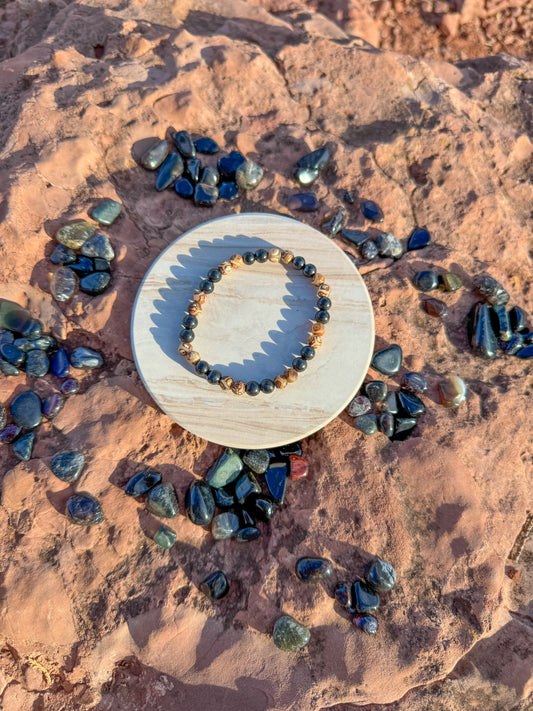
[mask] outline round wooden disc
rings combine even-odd
[[[366,287],[354,264],[332,240],[313,228],[289,217],[260,213],[248,213],[213,219],[181,235],[154,261],[139,289],[133,309],[131,333],[134,357],[140,375],[151,396],[172,420],[196,435],[216,443],[242,449],[269,448],[296,441],[320,429],[342,411],[359,388],[369,366],[374,344],[374,322],[371,302]],[[332,309],[323,344],[296,382],[269,395],[238,396],[202,379],[177,351],[182,318],[195,289],[208,270],[235,254],[274,246],[294,252],[317,266],[331,288]],[[222,278],[202,309],[193,346],[209,364],[235,380],[249,381],[275,377],[289,367],[308,337],[317,302],[316,289],[301,272],[279,263],[244,265]]]

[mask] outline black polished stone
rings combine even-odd
[[[218,185],[219,199],[230,201],[237,199],[239,196],[239,190],[238,186],[235,182],[229,181],[223,181]]]
[[[407,250],[409,251],[421,249],[427,246],[431,242],[431,237],[429,232],[426,228],[416,227],[411,233],[408,239],[407,246]]]
[[[380,601],[379,595],[374,592],[371,588],[361,581],[356,581],[353,586],[353,601],[355,609],[359,612],[362,613],[370,612],[379,609]]]
[[[425,407],[422,401],[414,394],[401,389],[397,394],[398,404],[399,404],[400,414],[407,418],[415,417],[425,412]]]
[[[368,200],[363,200],[360,205],[361,211],[366,218],[374,222],[383,222],[384,218],[383,212],[379,206],[374,201]]]
[[[304,277],[311,278],[315,275],[317,270],[316,269],[315,265],[307,263],[303,270]]]
[[[18,347],[12,344],[7,343],[3,343],[0,347],[0,355],[4,360],[13,365],[17,367],[21,365],[24,361],[26,357],[26,353]]]
[[[514,332],[519,331],[525,327],[527,319],[526,313],[519,306],[515,306],[510,309],[509,314],[511,329]]]
[[[385,411],[391,414],[397,414],[398,410],[398,406],[397,401],[396,392],[390,391],[387,395],[384,405]]]
[[[72,451],[59,454],[53,457],[50,463],[50,467],[55,476],[64,482],[73,483],[78,479],[82,471],[85,461],[83,453],[78,451]]]
[[[76,261],[77,257],[75,251],[61,244],[59,244],[55,249],[50,259],[51,259],[52,263],[60,265],[67,265],[71,264]]]
[[[234,537],[236,541],[241,543],[248,542],[255,540],[260,537],[261,531],[257,528],[253,526],[242,528],[237,531]]]
[[[344,193],[343,197],[343,201],[347,203],[348,204],[353,205],[355,202],[355,196],[354,191],[350,190],[349,190]]]
[[[220,381],[222,377],[222,375],[219,370],[213,369],[208,373],[207,377],[207,381],[211,384],[215,385],[219,384]]]
[[[346,209],[340,205],[331,215],[327,214],[328,219],[322,223],[321,228],[323,232],[331,237],[333,237],[343,230],[348,220],[348,215]]]
[[[201,176],[201,182],[207,185],[216,186],[219,184],[220,178],[218,171],[216,168],[209,166],[205,166],[202,171]]]
[[[100,504],[96,498],[90,494],[85,492],[81,492],[74,495],[67,500],[66,511],[67,517],[72,523],[85,526],[97,524],[103,522],[103,513]]]
[[[368,435],[374,435],[378,430],[377,419],[376,415],[372,414],[364,414],[356,417],[354,421],[355,427],[365,434]]]
[[[365,391],[366,395],[371,402],[372,403],[377,403],[382,402],[386,399],[387,393],[387,386],[385,382],[381,381],[370,381],[365,384]]]
[[[200,583],[199,589],[209,598],[213,601],[223,598],[229,591],[230,587],[227,579],[224,573],[220,570],[211,574]]]
[[[392,437],[394,433],[395,422],[394,421],[394,416],[390,413],[386,412],[379,415],[379,428],[382,433],[388,437]]]
[[[245,504],[248,510],[255,519],[263,522],[268,523],[271,519],[275,510],[274,502],[267,496],[258,492],[257,494],[251,494],[246,500]]]
[[[198,153],[207,154],[213,154],[218,153],[220,149],[217,143],[212,139],[208,137],[202,137],[194,141],[194,145]]]
[[[155,186],[157,191],[162,191],[169,187],[182,175],[184,168],[183,160],[178,153],[170,153],[161,165],[157,173]]]
[[[317,308],[320,310],[326,311],[330,310],[332,304],[331,300],[327,297],[320,297],[317,301]]]
[[[199,290],[202,291],[207,294],[212,293],[214,290],[214,283],[207,279],[205,279],[200,282],[199,286]]]
[[[179,334],[179,338],[182,342],[186,343],[190,343],[194,340],[195,336],[194,331],[190,329],[182,329]]]
[[[257,396],[261,391],[259,383],[255,381],[248,381],[246,384],[246,393],[251,396]]]
[[[394,344],[385,349],[374,354],[371,365],[376,370],[385,375],[394,375],[399,371],[402,361],[402,351],[399,345]]]
[[[187,199],[192,199],[194,192],[194,185],[186,178],[180,178],[174,183],[174,188],[177,194],[181,197]]]
[[[265,480],[269,491],[274,501],[278,504],[283,504],[288,473],[288,461],[278,462],[274,461],[270,465],[265,474]]]
[[[42,419],[42,404],[40,399],[37,394],[31,391],[25,391],[17,396],[11,404],[10,409],[11,418],[16,425],[25,429],[32,429],[39,425]]]
[[[111,278],[109,272],[99,271],[87,275],[80,280],[79,285],[80,290],[87,294],[95,296],[101,294],[108,288]]]
[[[416,289],[423,292],[430,292],[438,287],[438,277],[436,273],[430,270],[425,270],[417,273],[413,278],[413,284]]]
[[[416,372],[406,372],[402,377],[401,381],[401,385],[403,389],[411,392],[416,394],[420,394],[426,391],[428,387],[427,379],[420,373]]]
[[[299,167],[313,170],[322,171],[328,163],[330,159],[330,153],[326,146],[323,146],[316,150],[306,154],[299,159],[296,164]]]
[[[255,253],[250,251],[247,251],[242,255],[244,263],[244,264],[248,265],[252,265],[255,261],[256,260]]]
[[[502,341],[506,342],[510,340],[512,333],[510,317],[510,313],[506,309],[505,305],[494,305],[490,312],[492,325],[495,335]]]
[[[140,159],[140,162],[143,167],[149,170],[154,170],[159,167],[167,156],[169,151],[169,147],[167,141],[163,139],[155,143],[144,153]]]
[[[82,256],[82,257],[77,258],[75,262],[68,264],[67,267],[74,272],[80,277],[86,276],[86,275],[91,273],[94,269],[94,264],[91,258]]]
[[[255,258],[258,263],[266,263],[268,260],[268,251],[265,249],[258,249],[255,253]]]
[[[199,181],[201,166],[201,161],[197,158],[193,157],[186,160],[185,172],[184,173],[185,177],[189,179],[194,185]],[[216,183],[209,182],[205,184],[216,185]]]
[[[474,307],[469,316],[468,323],[468,328],[470,335],[470,342],[474,353],[484,359],[491,359],[495,357],[498,347],[498,343],[492,327],[491,318],[491,309],[487,304],[479,302]]]
[[[206,377],[209,372],[210,368],[209,364],[205,361],[201,360],[196,363],[195,368],[196,373],[202,377]]]
[[[300,352],[301,357],[305,360],[310,360],[314,358],[315,356],[315,351],[312,347],[308,346],[303,346]]]
[[[287,206],[289,210],[294,211],[309,212],[317,210],[318,202],[314,193],[297,193],[290,196],[287,202]]]
[[[486,299],[491,305],[502,305],[508,303],[510,297],[508,293],[499,282],[489,275],[482,275],[474,278],[474,287],[478,293]]]
[[[19,460],[24,461],[28,461],[31,457],[34,442],[35,438],[35,432],[29,432],[18,439],[13,445],[13,451],[15,455]]]
[[[36,349],[31,351],[27,354],[25,368],[27,374],[33,377],[43,377],[48,373],[50,366],[50,362],[48,357],[44,351]]]
[[[412,417],[395,417],[395,430],[394,435],[391,439],[397,440],[401,440],[406,439],[412,434],[417,422],[416,418]]]
[[[341,230],[341,237],[352,244],[359,246],[371,238],[371,234],[369,232],[357,229],[345,229],[347,228]]]
[[[396,580],[396,573],[392,565],[377,557],[369,566],[365,575],[365,579],[369,587],[379,593],[389,592],[394,587]]]
[[[330,312],[325,310],[320,310],[316,312],[315,317],[314,317],[316,322],[320,323],[325,324],[329,322],[331,318]]]
[[[174,487],[172,483],[167,482],[158,484],[149,490],[146,496],[145,503],[147,509],[156,516],[166,518],[171,518],[176,516],[179,512],[179,506],[177,496]]]
[[[300,256],[295,256],[292,262],[291,263],[294,269],[299,270],[301,270],[305,268],[306,263],[304,258]]]
[[[222,274],[220,270],[216,268],[215,268],[208,271],[207,276],[208,280],[215,283],[220,281],[222,278]]]
[[[302,372],[306,370],[307,366],[307,362],[304,358],[300,357],[296,357],[293,361],[292,364],[292,368],[298,372]]]
[[[93,262],[95,271],[109,272],[111,267],[110,263],[107,259],[99,257],[94,257]]]
[[[215,512],[215,502],[211,488],[205,481],[201,480],[192,481],[186,492],[185,499],[185,507],[189,518],[194,525],[205,526],[211,522]]]
[[[243,504],[246,498],[252,494],[260,493],[261,488],[252,472],[248,472],[242,474],[236,481],[234,490],[236,498],[240,504]]]
[[[518,353],[522,349],[524,345],[524,336],[519,333],[513,333],[511,337],[508,342],[502,342],[503,350],[509,355],[514,355]]]
[[[219,193],[217,188],[209,185],[205,185],[201,183],[198,183],[195,188],[193,199],[196,206],[201,206],[210,207],[214,206],[218,198]]]
[[[522,359],[528,359],[532,357],[533,357],[533,344],[531,344],[526,346],[521,349],[516,353],[517,357],[521,358]]]
[[[186,329],[193,329],[197,327],[198,325],[198,319],[194,316],[189,314],[184,317],[184,318],[182,322],[183,327]]]
[[[337,584],[334,593],[335,598],[341,607],[350,613],[354,613],[355,609],[353,605],[352,592],[352,585],[342,582]]]
[[[256,521],[254,516],[250,512],[247,507],[238,509],[238,511],[241,520],[241,524],[240,528],[244,528],[254,526]]]
[[[213,489],[213,490],[217,507],[224,509],[230,508],[235,504],[235,500],[233,495],[229,493],[226,489],[223,488]]]
[[[181,154],[185,158],[190,158],[196,156],[196,148],[188,132],[184,130],[174,133],[173,138],[175,144]]]
[[[317,557],[303,557],[298,559],[295,566],[295,571],[297,576],[302,582],[309,583],[317,583],[321,580],[330,576],[333,569],[333,565],[330,559]]]
[[[261,381],[260,386],[262,392],[266,394],[270,394],[275,391],[275,386],[274,382],[270,379],[265,379]]]
[[[218,164],[218,170],[223,179],[230,180],[234,180],[236,171],[241,164],[245,162],[245,158],[239,151],[231,151],[229,154],[219,159]]]
[[[133,476],[128,482],[125,489],[125,494],[132,497],[136,497],[144,495],[163,480],[160,472],[148,471],[146,472],[140,472]]]
[[[303,452],[301,442],[297,441],[298,442],[293,442],[274,449],[271,453],[272,456],[277,457],[289,457],[292,453],[302,457]]]

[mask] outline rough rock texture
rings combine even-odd
[[[0,696],[5,711],[183,709],[194,711],[354,709],[453,710],[482,707],[488,711],[531,709],[533,647],[532,548],[510,570],[505,561],[531,505],[532,436],[528,411],[532,387],[529,362],[499,356],[491,363],[474,358],[468,350],[463,320],[474,302],[471,276],[488,270],[526,311],[533,313],[531,218],[532,65],[505,55],[452,65],[380,52],[316,13],[294,25],[238,0],[189,0],[185,2],[75,3],[63,6],[20,53],[0,64],[1,214],[1,295],[18,301],[51,327],[54,336],[104,352],[105,369],[82,375],[81,393],[69,399],[57,418],[40,426],[31,461],[18,463],[8,446],[1,449]],[[431,247],[365,271],[376,314],[377,347],[400,343],[406,369],[423,371],[429,383],[426,413],[413,438],[401,444],[359,434],[345,413],[304,444],[310,477],[287,488],[286,504],[267,535],[247,546],[217,541],[183,517],[173,520],[179,540],[169,554],[145,537],[159,524],[120,489],[135,472],[152,467],[175,485],[181,504],[192,476],[203,477],[220,449],[185,432],[158,411],[143,388],[131,362],[129,318],[135,293],[148,266],[168,243],[198,222],[237,210],[287,212],[284,205],[294,191],[290,168],[299,156],[327,142],[334,159],[315,186],[323,208],[336,206],[347,188],[378,202],[385,212],[384,228],[404,239],[415,225],[426,225],[434,237]],[[266,168],[261,186],[234,204],[218,204],[208,215],[169,192],[155,193],[152,176],[134,161],[152,136],[163,137],[169,126],[210,135],[226,149],[236,148]],[[102,196],[121,201],[124,213],[107,232],[117,255],[112,287],[96,299],[80,294],[64,305],[53,301],[47,288],[53,232],[68,219],[83,217]],[[398,585],[383,601],[377,637],[364,636],[335,611],[329,586],[303,587],[292,572],[297,557],[324,555],[336,564],[332,581],[359,574],[375,552],[396,565]],[[75,488],[89,491],[101,501],[106,522],[87,530],[70,526],[61,512],[72,491],[51,475],[48,465],[54,453],[82,450],[87,464]],[[429,267],[460,273],[466,288],[448,296],[449,318],[437,323],[420,309],[420,296],[409,283],[416,271]],[[311,643],[299,653],[286,654],[275,648],[269,633],[282,612],[311,627]],[[445,373],[458,373],[468,385],[468,403],[453,413],[438,406],[436,384]],[[214,606],[197,590],[201,579],[220,567],[232,582],[230,594]],[[8,403],[25,382],[23,377],[0,380],[0,400]],[[356,206],[350,208],[350,228],[364,225]],[[42,394],[55,381],[49,375],[34,386]]]

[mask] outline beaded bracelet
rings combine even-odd
[[[207,379],[211,384],[218,385],[224,390],[230,390],[237,395],[248,394],[253,397],[261,392],[267,394],[271,393],[276,389],[282,389],[298,379],[298,374],[307,369],[307,362],[315,356],[315,351],[321,346],[326,324],[330,319],[331,295],[330,286],[325,283],[325,277],[317,272],[316,267],[312,264],[307,264],[302,256],[295,256],[292,252],[274,247],[269,250],[259,249],[255,252],[248,251],[242,255],[236,254],[209,271],[206,279],[202,280],[187,309],[187,314],[183,320],[178,353],[186,358],[195,368],[196,374]],[[293,268],[303,273],[317,289],[318,300],[316,305],[318,309],[311,330],[307,345],[302,348],[298,357],[294,358],[292,366],[272,380],[267,378],[259,383],[255,381],[242,382],[223,375],[217,369],[212,369],[206,361],[202,360],[200,354],[192,349],[192,342],[195,336],[194,330],[198,324],[197,317],[201,312],[208,295],[214,291],[215,285],[222,277],[243,265],[250,265],[255,262],[264,263],[268,261],[277,262],[287,265],[292,264]]]

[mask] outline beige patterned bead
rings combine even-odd
[[[314,349],[317,350],[322,344],[322,340],[320,336],[316,335],[310,335],[308,339],[308,345]]]
[[[205,292],[201,291],[195,291],[193,295],[193,301],[202,305],[206,302],[207,296]]]
[[[325,278],[322,274],[316,273],[315,274],[312,278],[311,282],[313,286],[317,286],[318,287],[325,283]]]
[[[224,275],[225,275],[229,274],[232,269],[232,265],[230,261],[225,261],[221,263],[220,263],[217,268]]]
[[[323,336],[325,333],[325,325],[321,323],[315,322],[314,322],[312,326],[311,331],[313,335]]]
[[[243,265],[243,259],[242,255],[238,254],[235,254],[230,257],[230,261],[231,265],[234,269],[236,269]]]
[[[320,297],[330,297],[331,293],[331,289],[329,285],[322,283],[319,287],[317,291],[317,295]]]
[[[239,396],[244,394],[246,389],[245,383],[241,381],[234,381],[231,386],[231,389],[236,395],[240,395]]]
[[[281,254],[281,262],[284,264],[288,264],[292,262],[294,258],[294,254],[291,251],[287,250],[283,250]]]
[[[227,376],[220,379],[219,383],[220,387],[224,390],[228,390],[232,388],[233,383],[233,379],[231,377]]]
[[[200,361],[201,357],[199,353],[195,351],[191,351],[187,356],[187,361],[194,365],[199,361]]]
[[[202,308],[200,304],[195,302],[189,304],[187,310],[190,315],[196,316],[200,314],[202,310]]]
[[[281,257],[281,251],[279,248],[273,247],[275,248],[271,248],[268,252],[268,259],[272,262],[279,262]]]
[[[191,351],[193,346],[189,343],[181,343],[178,348],[178,353],[183,356],[187,357]]]
[[[283,376],[275,376],[274,381],[275,387],[279,389],[283,389],[287,386],[288,382]]]
[[[286,379],[289,383],[295,382],[297,380],[298,376],[298,372],[293,368],[289,368],[284,371],[284,372],[282,377]]]

